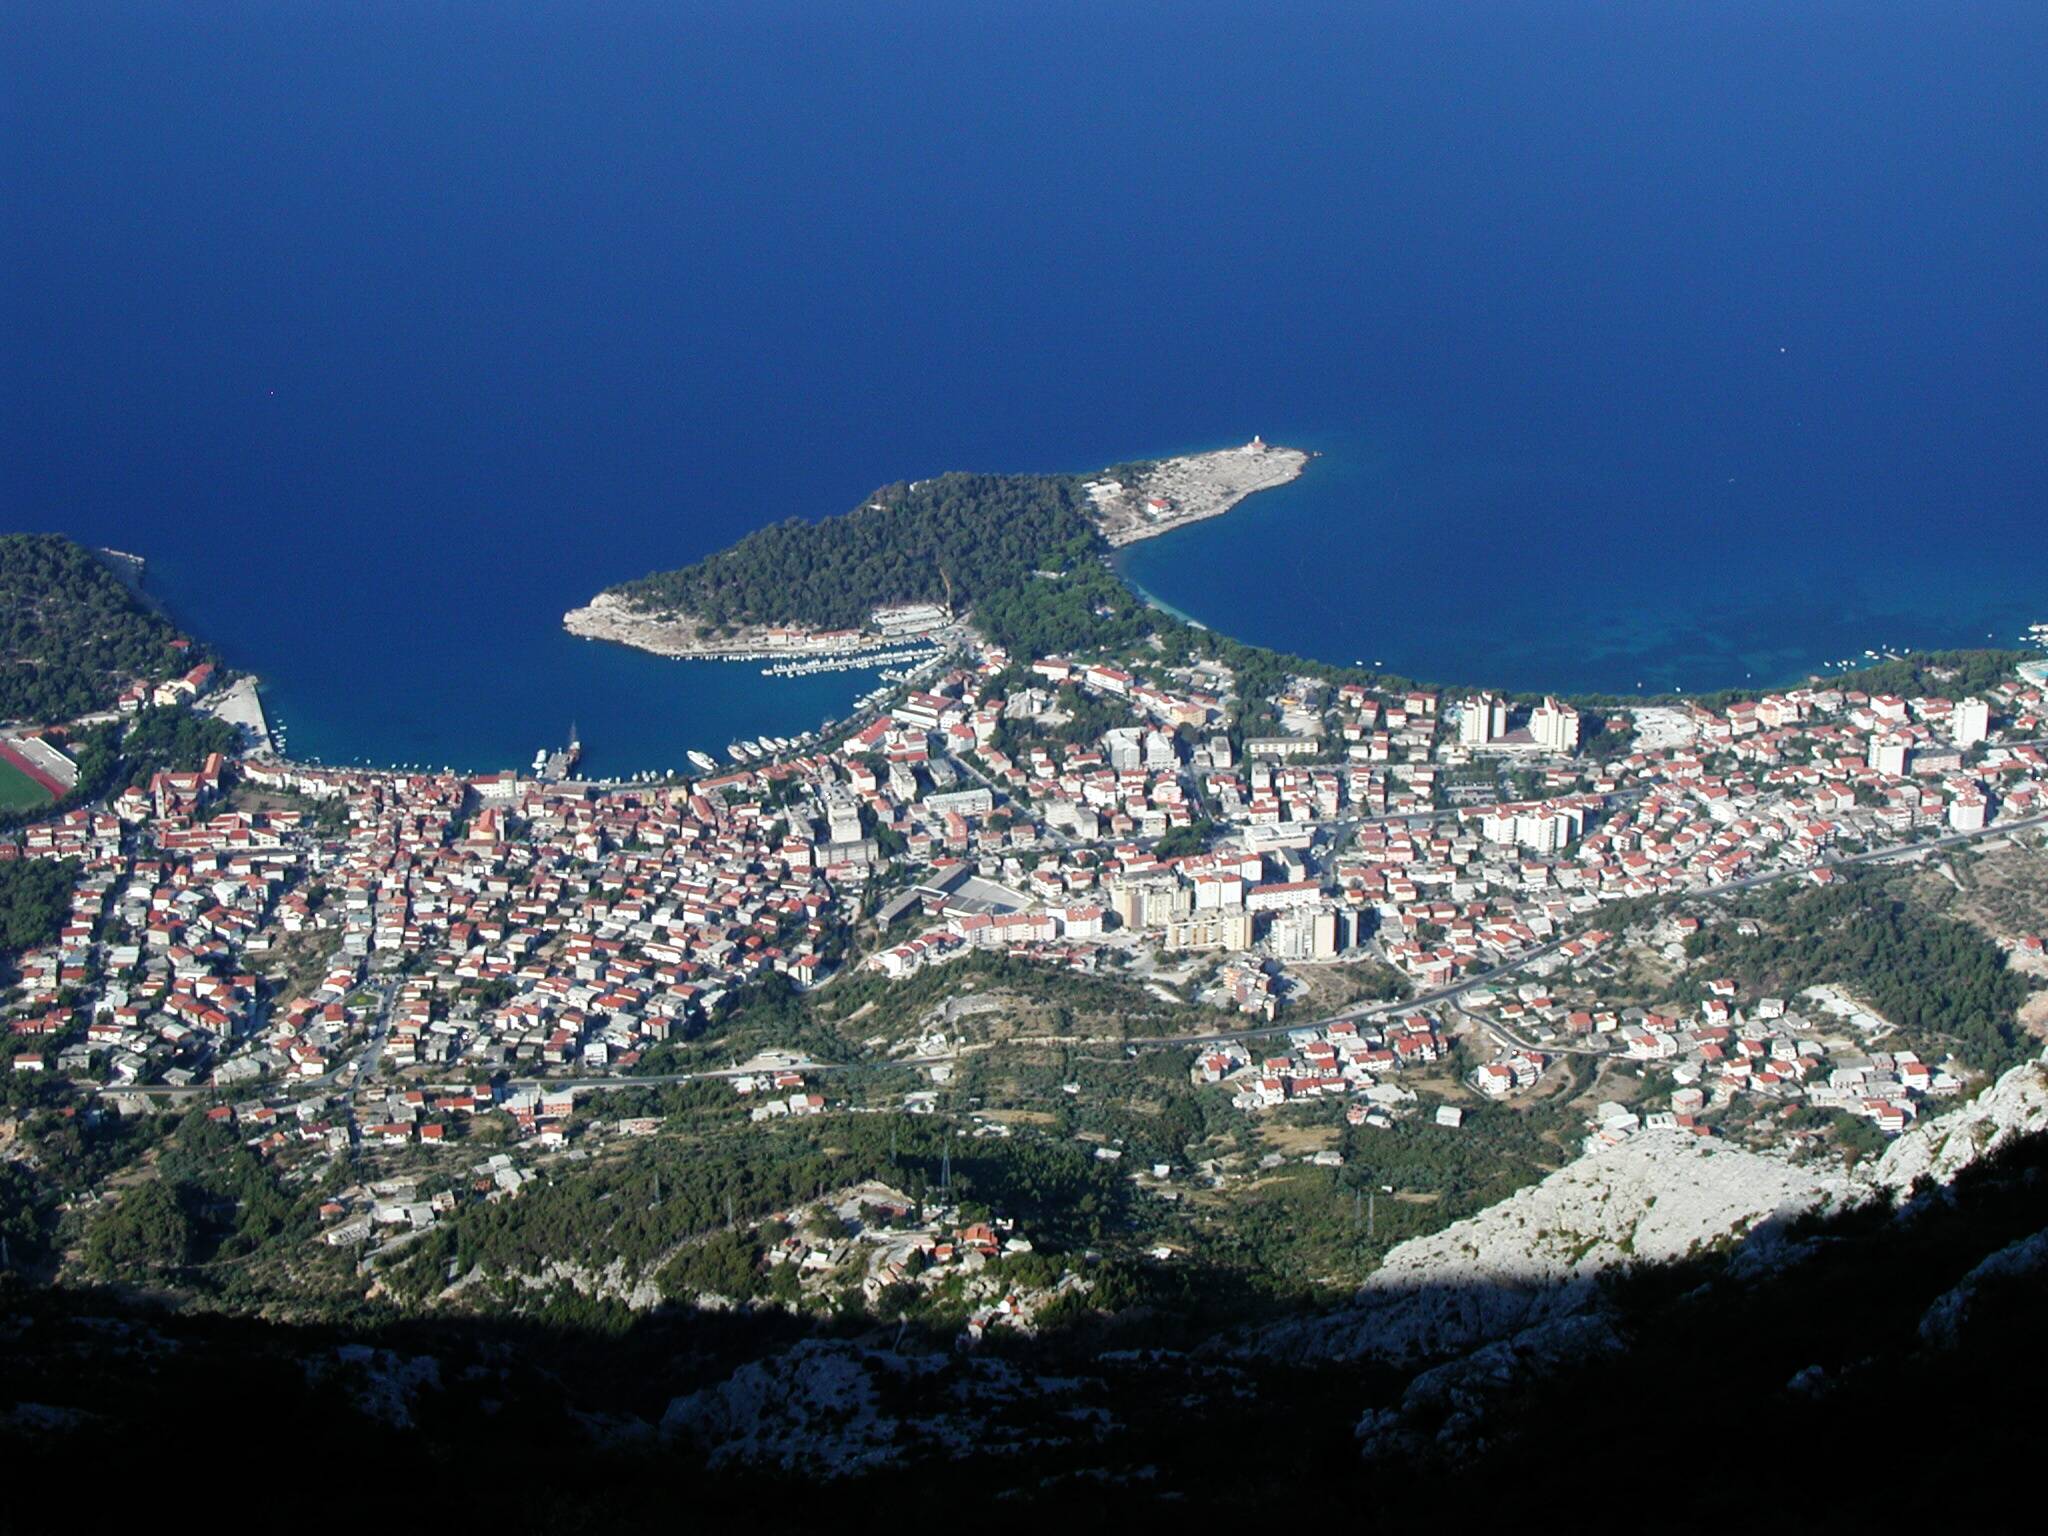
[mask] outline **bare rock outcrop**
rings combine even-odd
[[[2048,1270],[2048,1229],[2013,1242],[1977,1264],[1957,1285],[1942,1294],[1924,1313],[1918,1326],[1918,1334],[1926,1344],[1937,1347],[1954,1347],[1968,1328],[1976,1301],[1988,1285],[2003,1282],[2038,1282],[2038,1277]]]
[[[1965,1169],[2019,1137],[2048,1129],[2048,1069],[2036,1060],[2011,1069],[1970,1103],[1931,1119],[1898,1136],[1878,1161],[1872,1178],[1879,1187],[1903,1198],[1922,1177],[1944,1186]]]
[[[661,1422],[662,1435],[699,1446],[714,1467],[738,1464],[800,1472],[807,1477],[833,1479],[930,1458],[1096,1443],[1114,1423],[1094,1402],[1100,1382],[1023,1372],[1003,1360],[967,1355],[909,1355],[844,1340],[810,1339],[785,1351],[743,1365],[724,1381],[671,1402]]]
[[[1293,1322],[1262,1335],[1259,1349],[1302,1359],[1413,1361],[1450,1354],[1579,1314],[1592,1303],[1599,1274],[1622,1264],[1678,1261],[1738,1238],[1768,1245],[1778,1224],[1804,1212],[1841,1208],[1864,1198],[1861,1184],[1841,1170],[1786,1161],[1673,1131],[1649,1131],[1605,1152],[1584,1156],[1490,1209],[1393,1249],[1350,1306],[1318,1319]]]

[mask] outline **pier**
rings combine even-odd
[[[250,750],[259,755],[274,755],[276,750],[254,678],[243,677],[238,679],[212,701],[201,701],[200,710],[242,728],[252,745]]]

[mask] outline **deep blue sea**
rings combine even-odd
[[[609,582],[694,558],[769,520],[841,512],[879,483],[951,469],[1075,469],[1263,435],[1324,451],[1306,478],[1221,520],[1133,550],[1126,569],[1160,599],[1246,639],[1448,680],[1615,690],[1779,681],[1869,646],[2009,641],[2048,604],[2048,6],[2019,3],[1461,4],[695,4],[682,0],[0,1],[0,526],[57,529],[148,555],[155,590],[184,621],[263,676],[297,753],[482,767],[522,762],[577,721],[598,770],[673,767],[684,749],[816,725],[867,679],[768,683],[746,667],[677,664],[566,637],[558,615]]]

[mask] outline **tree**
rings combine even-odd
[[[47,723],[110,707],[119,684],[130,678],[160,679],[209,659],[163,619],[145,607],[101,560],[68,539],[55,535],[13,534],[0,536],[0,718]]]
[[[1877,875],[1862,872],[1820,889],[1770,891],[1745,908],[1770,931],[1746,938],[1734,922],[1708,926],[1687,941],[1688,956],[1733,973],[1754,993],[1788,995],[1825,981],[1842,985],[1903,1031],[1903,1042],[1926,1053],[1950,1048],[1973,1068],[1994,1075],[2033,1054],[2034,1045],[2017,1024],[2017,1011],[2028,991],[2024,979],[2008,968],[2003,953],[1977,930],[1898,899]]]
[[[116,1204],[99,1212],[88,1231],[86,1246],[87,1263],[96,1274],[108,1279],[135,1279],[144,1273],[182,1265],[190,1261],[196,1231],[181,1189],[162,1179],[154,1179],[129,1192]]]
[[[1161,859],[1196,855],[1206,850],[1213,825],[1210,821],[1203,819],[1192,822],[1188,826],[1174,828],[1159,839],[1153,851]]]
[[[0,1163],[0,1273],[19,1269],[44,1246],[50,1214],[51,1192],[32,1170],[22,1163]]]
[[[742,1232],[726,1229],[685,1247],[662,1272],[658,1283],[665,1296],[713,1295],[738,1300],[754,1295],[761,1285],[757,1271],[760,1250]]]
[[[194,713],[187,705],[150,709],[140,712],[120,743],[129,784],[145,784],[156,771],[189,772],[199,769],[211,754],[231,754],[239,742],[236,727],[224,721]]]
[[[0,863],[0,958],[12,957],[24,950],[47,943],[56,936],[67,913],[79,866],[76,860],[18,859]]]
[[[876,607],[903,601],[974,605],[991,593],[1033,582],[1036,570],[1061,570],[1090,561],[1098,541],[1075,476],[975,475],[955,473],[908,485],[884,486],[850,513],[814,523],[793,519],[765,528],[690,566],[654,574],[615,589],[633,605],[652,611],[689,614],[701,624],[793,623],[825,628],[862,626]]]

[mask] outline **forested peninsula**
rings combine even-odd
[[[1111,467],[1097,476],[954,473],[880,488],[849,513],[815,522],[793,519],[765,528],[694,564],[620,584],[564,617],[570,632],[678,656],[760,655],[793,648],[853,651],[882,642],[877,611],[919,603],[965,619],[998,644],[1029,652],[1127,644],[1149,633],[1157,618],[1106,566],[1111,547],[1225,512],[1248,496],[1296,478],[1310,455],[1254,440],[1245,447]]]
[[[159,680],[205,660],[203,652],[139,599],[102,560],[69,539],[58,535],[17,533],[0,536],[0,719],[41,724],[110,708],[123,681],[135,678]]]
[[[1033,578],[1036,570],[1064,570],[1091,555],[1096,534],[1074,476],[952,474],[882,489],[844,516],[811,523],[793,519],[756,531],[729,548],[681,569],[651,575],[614,589],[637,607],[663,613],[688,613],[709,627],[727,629],[750,623],[778,623],[826,630],[864,625],[875,607],[921,601],[963,608]]]
[[[564,617],[570,632],[674,656],[757,657],[815,650],[851,655],[891,643],[871,625],[876,610],[914,602],[944,609],[1014,655],[1127,654],[1139,644],[1170,663],[1206,655],[1237,670],[1245,697],[1257,698],[1296,675],[1384,688],[1416,686],[1421,681],[1386,671],[1287,655],[1189,623],[1141,599],[1110,566],[1112,548],[1227,511],[1248,496],[1296,478],[1311,456],[1254,440],[1249,446],[1174,459],[1117,464],[1095,476],[955,473],[882,487],[850,512],[814,522],[793,519],[759,530],[703,560],[614,586]],[[1934,651],[1881,662],[1836,680],[1899,693],[1943,687],[1956,694],[1980,690],[2030,651]],[[1573,704],[1596,711],[1656,704],[1725,705],[1740,689],[1693,695],[1570,694]],[[1487,679],[1436,679],[1427,686],[1487,686]],[[1540,696],[1507,691],[1519,703]]]

